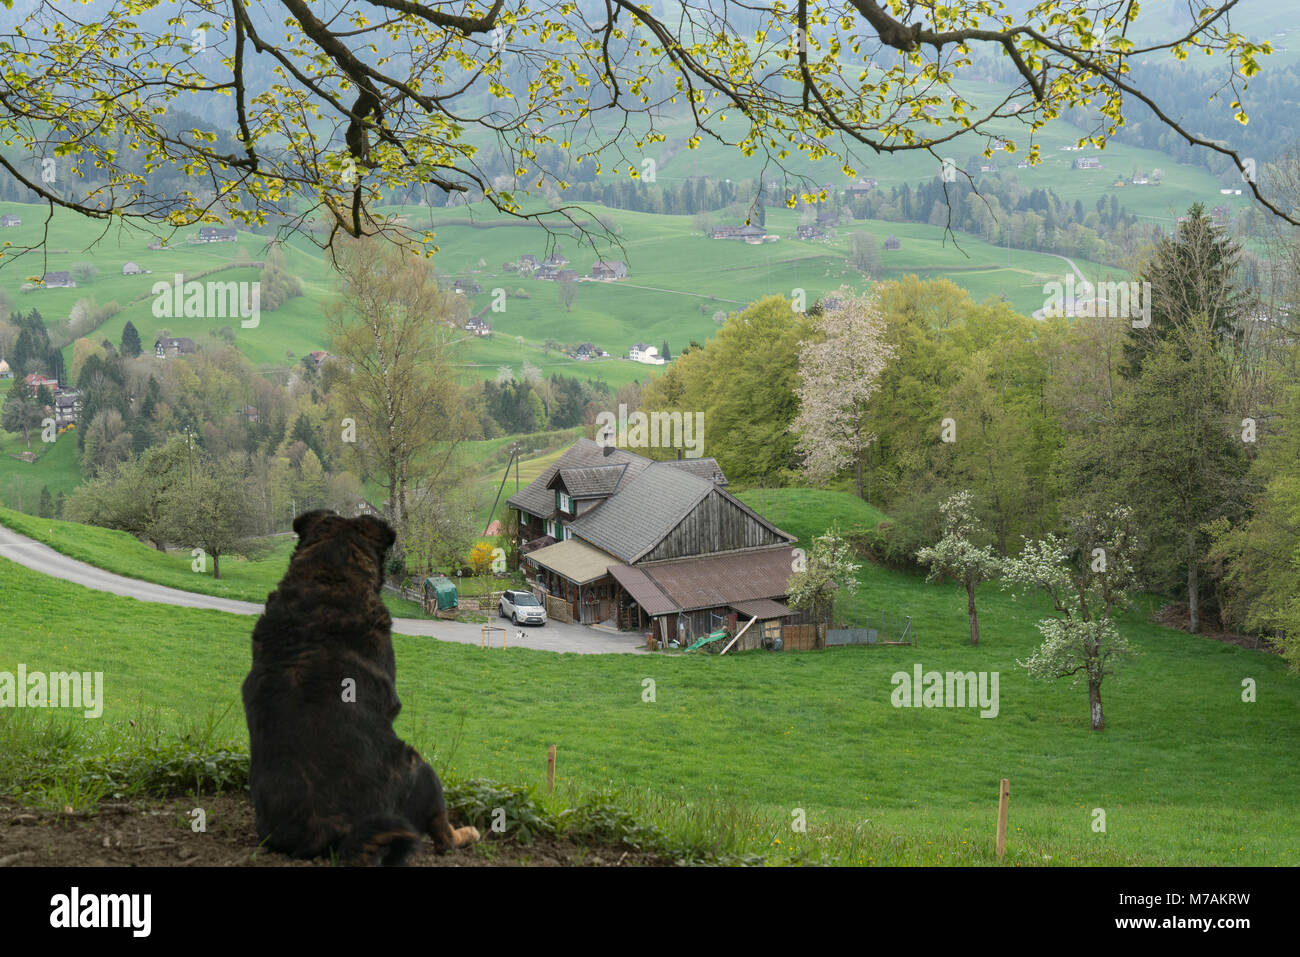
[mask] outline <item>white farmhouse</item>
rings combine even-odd
[[[640,362],[646,364],[653,364],[657,365],[666,363],[664,359],[659,353],[659,350],[655,346],[644,344],[634,344],[629,351],[629,358],[634,361]]]

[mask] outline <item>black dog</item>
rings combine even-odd
[[[250,784],[259,836],[269,848],[303,859],[335,852],[341,859],[367,863],[402,864],[427,832],[440,852],[469,845],[480,838],[476,828],[450,828],[440,779],[419,753],[396,736],[392,724],[401,707],[396,692],[390,616],[381,599],[384,556],[396,537],[387,523],[369,516],[349,520],[323,509],[299,515],[293,526],[300,539],[287,571],[253,630],[253,666],[241,689],[250,738]]]

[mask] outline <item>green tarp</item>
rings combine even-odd
[[[455,584],[445,577],[438,578],[427,578],[423,581],[426,597],[432,595],[436,597],[438,611],[458,607],[458,597]]]
[[[688,651],[696,650],[702,647],[729,637],[729,632],[725,629],[719,629],[699,639],[686,649]]]

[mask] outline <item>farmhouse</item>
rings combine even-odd
[[[12,378],[13,374],[10,366],[5,359],[0,359],[0,379],[7,379]]]
[[[796,229],[796,235],[798,239],[805,240],[822,239],[827,237],[828,233],[826,229],[816,225],[799,225]]]
[[[520,259],[519,263],[520,267],[520,271],[533,271],[537,269],[540,264],[536,256],[532,254],[524,254]]]
[[[536,271],[535,278],[542,280],[554,281],[558,279],[560,269],[559,265],[548,263],[543,263]]]
[[[143,273],[142,268],[134,262],[128,261],[122,266],[122,275],[139,275]]]
[[[622,448],[604,447],[584,437],[532,483],[508,500],[519,515],[520,546],[525,570],[553,617],[589,624],[604,622],[622,629],[651,630],[662,640],[690,641],[725,625],[734,631],[750,624],[738,648],[758,648],[780,636],[785,625],[808,624],[810,620],[784,603],[793,567],[793,536],[777,528],[725,491],[726,480],[713,458],[655,462]]]
[[[23,222],[19,216],[11,214],[7,214],[0,217],[0,227],[7,228],[21,226]]]
[[[710,234],[712,239],[718,239],[737,240],[752,243],[762,242],[768,235],[766,229],[761,226],[752,224],[739,226],[728,225],[713,227]]]
[[[877,186],[877,180],[871,176],[860,180],[845,189],[845,194],[847,198],[851,200],[868,196]]]
[[[64,271],[45,273],[42,280],[45,288],[76,288],[76,283],[71,277],[70,272]]]
[[[457,294],[476,295],[481,293],[481,285],[476,281],[465,279],[455,279],[452,284],[453,289]]]
[[[557,250],[548,257],[543,265],[548,265],[558,267],[565,265],[570,261]]]
[[[198,237],[198,241],[203,243],[220,242],[237,242],[237,233],[235,228],[215,227],[200,227]]]
[[[884,242],[884,250],[897,250],[901,248],[901,242],[896,235],[891,234]]]
[[[570,269],[562,269],[557,273],[556,282],[575,282],[579,279],[579,275],[576,270]]]
[[[483,337],[490,335],[491,331],[489,324],[479,316],[469,318],[464,329],[472,335]]]
[[[646,364],[664,364],[665,360],[659,353],[657,347],[646,344],[639,343],[632,346],[629,350],[629,358],[633,361],[640,362]]]
[[[160,358],[172,358],[183,355],[191,354],[197,351],[197,347],[193,340],[188,338],[160,338],[155,341],[155,357]]]
[[[1077,170],[1082,170],[1101,169],[1103,168],[1099,158],[1095,157],[1079,157],[1073,161],[1073,168]]]
[[[33,373],[26,375],[23,381],[29,390],[30,395],[34,397],[42,386],[48,387],[52,392],[56,392],[59,388],[59,383],[57,379],[48,378],[38,373]]]
[[[601,280],[619,280],[628,278],[628,268],[625,262],[619,261],[606,261],[602,260],[594,263],[591,269],[591,278]]]
[[[81,393],[76,390],[61,390],[55,396],[55,415],[56,427],[61,429],[69,425],[76,424],[82,411],[82,400]]]
[[[321,369],[326,362],[331,358],[331,354],[326,351],[318,350],[308,354],[307,359],[310,360],[317,370]]]
[[[570,355],[570,357],[577,360],[584,361],[606,356],[607,354],[604,350],[596,346],[590,342],[584,342],[577,347]]]

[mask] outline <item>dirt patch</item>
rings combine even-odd
[[[1244,648],[1277,654],[1281,652],[1266,639],[1242,635],[1224,629],[1217,616],[1200,616],[1198,636],[1236,645]],[[1163,626],[1190,633],[1190,617],[1186,603],[1176,603],[1163,606],[1154,616],[1153,621]]]
[[[331,866],[328,860],[299,861],[258,847],[252,805],[245,794],[166,800],[146,800],[102,804],[90,812],[53,813],[0,801],[0,866]],[[619,846],[584,845],[564,840],[542,839],[529,846],[489,837],[470,849],[438,856],[429,838],[411,860],[412,866],[646,866],[666,863],[654,855]],[[206,831],[195,833],[191,826],[193,809],[202,808],[206,816]]]

